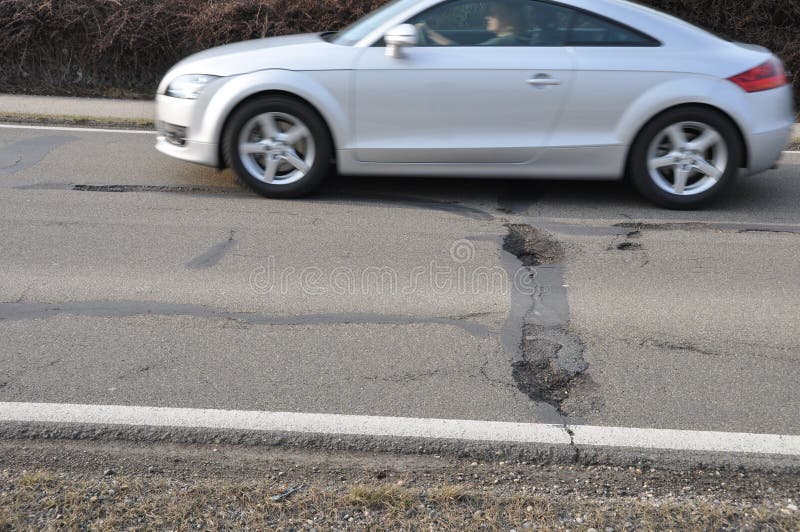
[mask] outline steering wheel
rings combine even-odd
[[[417,46],[432,46],[426,30],[423,28],[427,27],[422,22],[422,27],[417,26]]]

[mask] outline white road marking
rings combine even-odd
[[[569,445],[572,439],[562,425],[464,420],[302,413],[156,407],[44,403],[0,402],[0,422],[78,423],[82,424],[219,429],[394,437],[434,438],[479,441]],[[588,426],[570,426],[574,443],[578,445],[692,451],[727,452],[792,456],[800,456],[800,436],[784,435]]]
[[[0,124],[0,128],[5,129],[24,129],[35,130],[56,131],[79,132],[121,133],[134,134],[147,134],[154,135],[159,132],[152,130],[122,129],[94,128],[75,127],[24,125],[4,124]]]

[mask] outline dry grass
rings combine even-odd
[[[438,504],[451,504],[461,502],[469,502],[470,496],[461,486],[448,484],[445,484],[432,488],[428,494],[428,499],[432,502]]]
[[[357,507],[362,506],[374,510],[386,510],[390,512],[396,512],[408,509],[418,497],[418,493],[392,484],[385,484],[376,486],[367,486],[363,485],[352,488],[348,494],[346,499],[349,504]]]
[[[477,530],[521,529],[528,523],[546,529],[584,530],[588,527],[647,530],[677,529],[686,530],[706,530],[749,527],[755,529],[796,530],[800,524],[797,514],[786,514],[779,506],[759,504],[742,505],[698,496],[691,499],[632,497],[589,498],[572,495],[529,495],[503,490],[490,490],[466,483],[457,484],[439,483],[430,486],[409,488],[399,484],[361,482],[356,486],[310,481],[304,488],[278,502],[270,498],[291,486],[266,480],[238,481],[199,477],[193,481],[177,481],[162,475],[118,475],[101,477],[44,470],[21,472],[5,470],[0,473],[0,530],[65,528],[108,530],[246,528],[321,528],[346,526],[361,529],[409,529],[424,528]]]
[[[149,130],[154,129],[155,125],[153,120],[149,119],[143,119],[108,117],[99,117],[75,115],[62,115],[27,113],[4,113],[0,112],[0,123],[30,124],[49,125],[58,125],[92,127],[133,129],[144,129]]]

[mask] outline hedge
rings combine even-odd
[[[382,4],[386,0],[0,0],[0,90],[5,92],[86,95],[126,95],[151,96],[158,81],[170,66],[186,55],[212,46],[247,39],[284,34],[338,29]],[[800,0],[645,0],[649,5],[677,15],[726,38],[763,45],[779,54],[791,71],[800,71]]]

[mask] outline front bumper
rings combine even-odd
[[[205,106],[197,100],[175,98],[159,94],[156,98],[156,123],[159,130],[156,145],[158,151],[175,158],[199,164],[216,167],[220,167],[219,147],[217,142],[209,142],[205,139],[197,137],[202,123]],[[181,142],[176,142],[176,131],[182,131]]]
[[[183,160],[195,163],[220,168],[220,164],[219,149],[218,144],[206,143],[198,141],[187,140],[183,146],[178,146],[169,142],[165,135],[159,135],[155,146],[158,151],[172,157]]]

